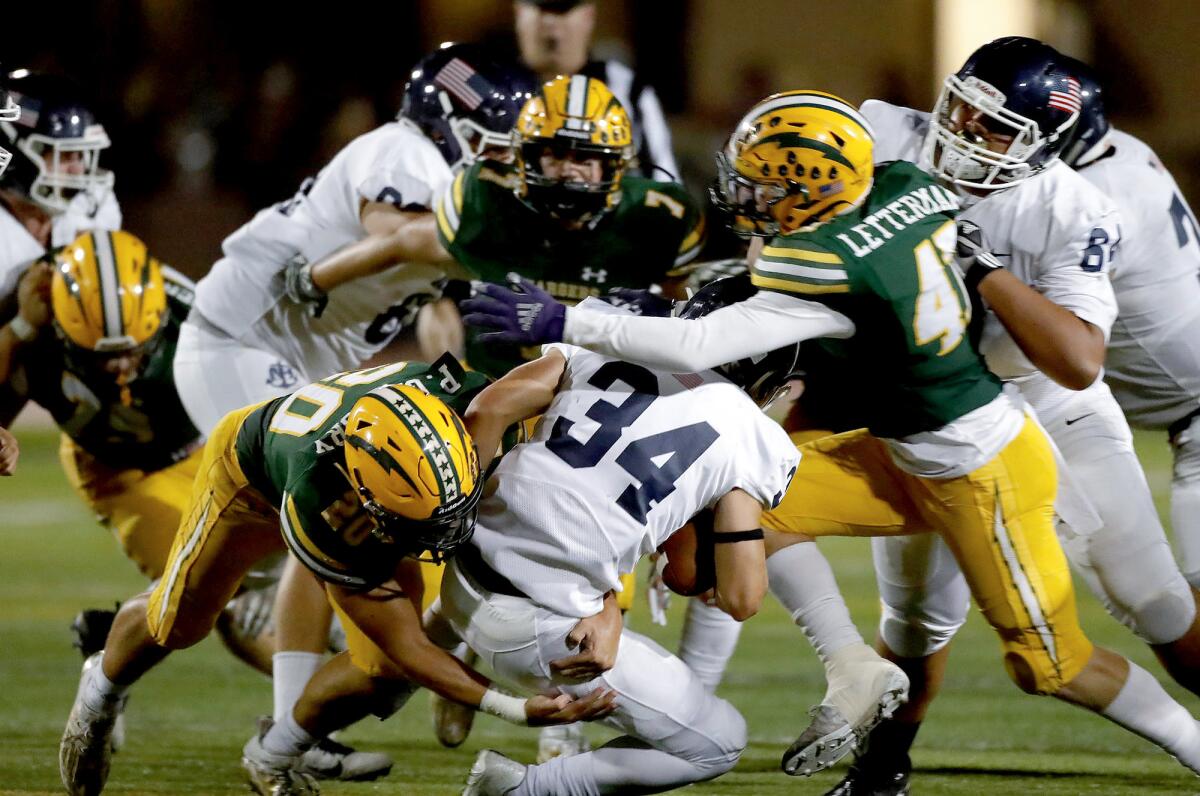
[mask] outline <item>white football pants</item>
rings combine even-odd
[[[1196,611],[1189,585],[1175,562],[1134,449],[1128,424],[1107,386],[1099,382],[1039,418],[1064,457],[1074,483],[1082,489],[1103,523],[1101,529],[1081,536],[1059,521],[1059,538],[1071,564],[1108,611],[1149,644],[1166,644],[1180,639],[1190,627]],[[873,539],[877,579],[883,604],[880,635],[892,650],[905,657],[921,657],[944,647],[965,619],[968,606],[966,585],[941,537],[924,536]],[[1193,476],[1200,484],[1200,452],[1190,451],[1196,460]]]
[[[1172,436],[1170,442],[1174,457],[1173,476],[1171,490],[1171,515],[1180,565],[1184,575],[1193,586],[1200,588],[1200,416],[1194,417],[1188,427]]]
[[[207,436],[222,418],[232,410],[286,394],[310,381],[304,373],[274,353],[250,347],[208,326],[189,321],[182,324],[174,362],[174,377],[181,401],[190,418],[203,435]]]
[[[613,793],[654,793],[717,777],[734,767],[747,743],[745,720],[731,704],[710,694],[682,661],[646,637],[624,630],[615,667],[599,678],[583,683],[562,681],[551,674],[548,662],[572,654],[565,637],[580,620],[552,612],[529,600],[485,591],[452,561],[446,566],[440,599],[427,623],[432,640],[446,648],[454,641],[444,633],[446,624],[487,663],[500,679],[528,694],[557,689],[579,697],[603,686],[616,692],[617,709],[603,722],[625,734],[595,751],[528,767],[526,779],[512,795],[596,796]]]

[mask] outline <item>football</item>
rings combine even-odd
[[[711,513],[705,512],[671,535],[658,549],[667,559],[662,571],[663,580],[672,591],[683,596],[694,596],[715,587],[715,567],[712,537]]]

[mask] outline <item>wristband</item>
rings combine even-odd
[[[29,342],[37,337],[37,331],[28,321],[18,314],[9,323],[9,328],[18,339],[24,342]]]
[[[760,528],[756,529],[735,532],[717,533],[713,533],[713,542],[717,544],[764,540],[764,531]]]
[[[509,695],[489,688],[481,699],[479,707],[481,711],[518,725],[528,726],[528,717],[525,709],[527,700]]]

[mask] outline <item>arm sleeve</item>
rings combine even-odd
[[[849,318],[821,304],[769,291],[761,291],[747,300],[716,311],[698,320],[615,315],[595,312],[578,307],[567,309],[564,329],[564,342],[655,369],[686,373],[707,369],[746,357],[767,352],[798,341],[819,337],[848,337],[853,335],[856,326]]]

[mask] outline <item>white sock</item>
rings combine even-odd
[[[829,564],[814,542],[801,542],[778,551],[767,559],[770,592],[777,598],[804,633],[828,670],[831,654],[845,647],[864,644],[862,637],[852,621]]]
[[[313,736],[303,729],[295,720],[290,711],[281,721],[276,721],[261,742],[264,751],[272,755],[291,758],[297,757],[316,743],[319,739]]]
[[[1194,772],[1200,775],[1200,726],[1184,707],[1173,700],[1151,674],[1131,661],[1129,675],[1123,687],[1111,704],[1100,712],[1104,717],[1163,748]]]
[[[85,679],[83,699],[85,705],[93,710],[100,711],[105,710],[120,698],[128,690],[129,686],[114,683],[103,673],[102,666],[103,655],[102,654],[88,670]]]
[[[693,598],[689,600],[678,655],[695,674],[707,691],[712,694],[720,682],[729,660],[734,652],[741,632],[742,624],[717,607],[707,605],[701,599]]]
[[[322,664],[323,656],[317,653],[294,651],[275,652],[272,659],[272,669],[274,704],[273,716],[277,726],[290,716],[307,683]]]

